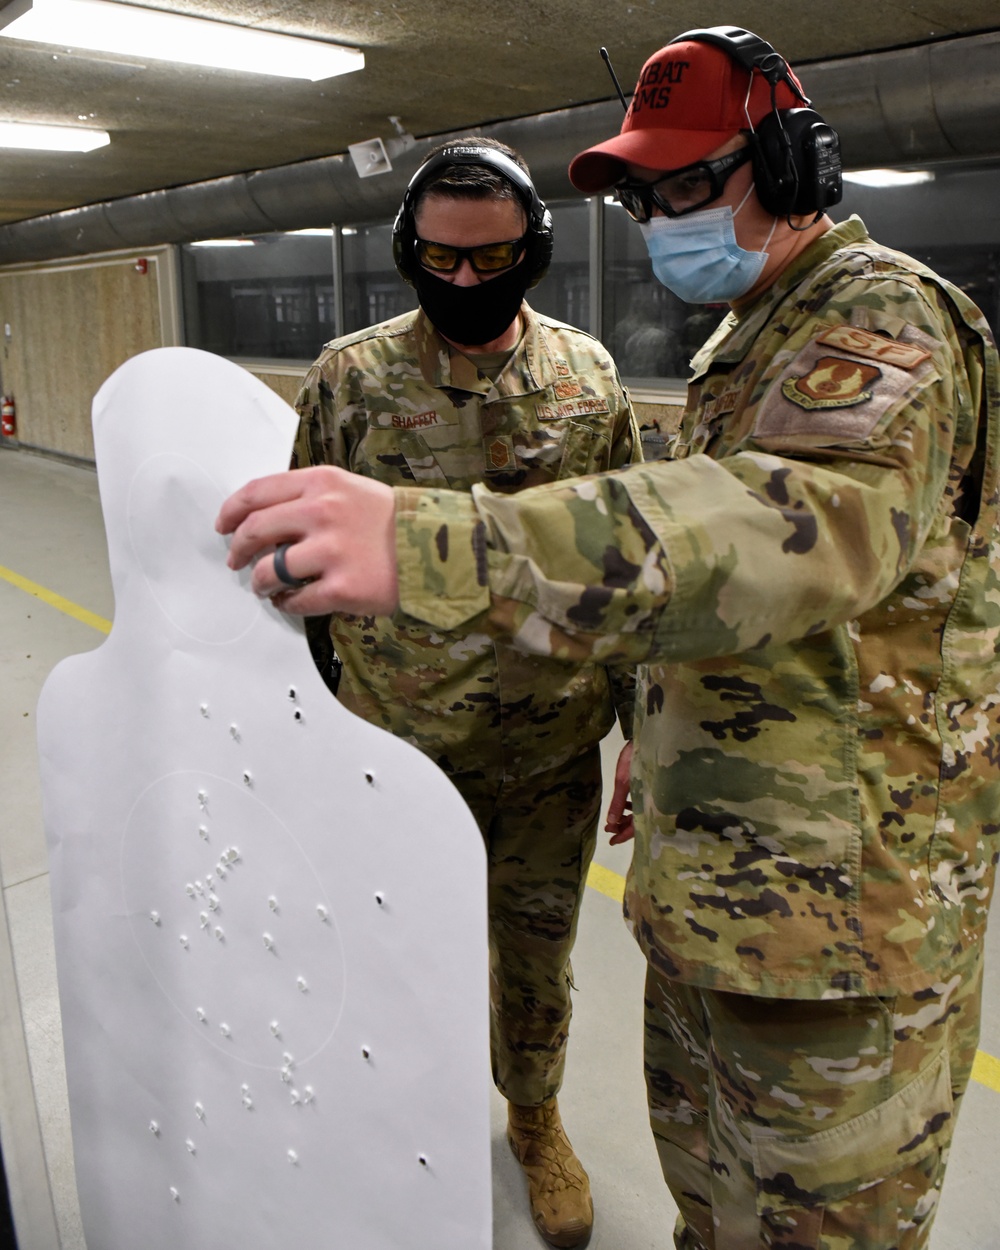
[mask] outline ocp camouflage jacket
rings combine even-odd
[[[330,343],[308,374],[296,404],[301,420],[296,452],[298,465],[332,463],[390,484],[437,484],[465,492],[481,482],[492,492],[512,493],[531,485],[620,467],[639,457],[639,432],[614,364],[601,344],[585,333],[534,312],[524,304],[524,337],[495,384],[465,356],[453,355],[421,311],[413,312]],[[616,701],[625,736],[631,735],[635,670],[627,665],[614,678],[614,696],[606,667],[590,662],[572,663],[523,653],[480,630],[450,633],[413,622],[374,617],[335,616],[329,628],[343,668],[337,697],[351,710],[417,745],[450,772],[527,777],[576,757],[603,737],[614,723]]]
[[[545,655],[641,662],[633,775],[636,840],[625,911],[648,958],[671,977],[715,988],[799,998],[908,991],[941,979],[981,943],[992,888],[1000,825],[1000,553],[998,538],[999,364],[988,326],[970,299],[914,260],[873,243],[855,217],[813,243],[755,303],[726,319],[695,360],[687,412],[671,460],[504,497],[400,489],[396,503],[402,613],[440,626],[494,629]]]

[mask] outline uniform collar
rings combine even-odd
[[[520,310],[524,325],[522,335],[511,359],[496,383],[481,375],[467,358],[458,353],[452,355],[448,344],[428,319],[422,309],[418,309],[415,326],[420,371],[427,384],[439,389],[454,389],[491,398],[513,398],[540,391],[557,381],[556,362],[541,331],[537,315],[525,300]]]
[[[809,275],[822,266],[840,249],[870,240],[864,224],[858,216],[852,215],[849,219],[833,226],[806,248],[751,305],[739,314],[731,312],[692,360],[692,381],[700,377],[710,362],[737,363],[744,358],[776,307]]]

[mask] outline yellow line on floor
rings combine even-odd
[[[587,885],[619,903],[623,900],[625,880],[621,875],[592,861],[588,874]],[[981,1050],[976,1053],[972,1074],[972,1079],[996,1092],[1000,1093],[1000,1060]]]
[[[972,1073],[973,1079],[993,1090],[1000,1093],[1000,1060],[982,1051],[977,1051]]]
[[[617,902],[621,903],[623,899],[625,880],[621,875],[592,861],[588,872],[587,885]]]
[[[105,634],[111,633],[111,622],[7,568],[0,566],[0,578],[41,600],[61,612]]]

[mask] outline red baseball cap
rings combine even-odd
[[[758,72],[751,74],[720,46],[681,35],[650,57],[644,65],[619,135],[578,154],[569,165],[569,179],[578,190],[590,194],[610,188],[624,176],[626,162],[657,170],[679,169],[701,160],[740,131],[756,125],[772,110],[771,84]],[[785,80],[777,82],[774,104],[781,109],[803,105],[806,96],[799,97]],[[801,88],[799,80],[788,70],[793,81]]]

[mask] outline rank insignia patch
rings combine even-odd
[[[582,389],[579,383],[574,380],[563,380],[555,383],[553,388],[555,396],[559,399],[567,399],[576,397],[582,395]]]
[[[500,471],[514,467],[516,462],[514,453],[512,440],[507,436],[497,436],[491,439],[487,440],[485,448],[487,467],[487,471]]]
[[[883,374],[879,368],[839,357],[821,356],[806,375],[787,377],[780,388],[784,397],[803,409],[811,410],[849,407],[866,402],[872,398],[872,386]]]

